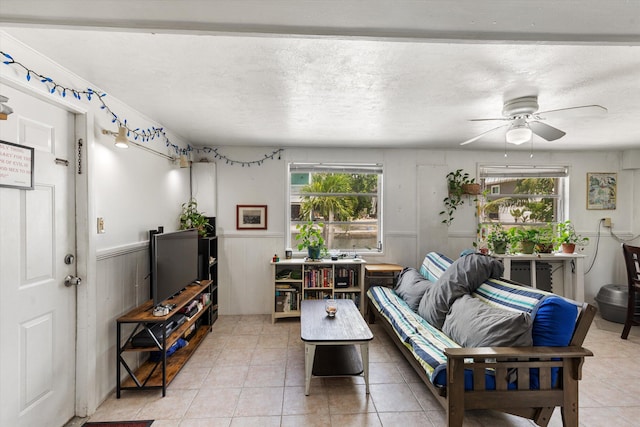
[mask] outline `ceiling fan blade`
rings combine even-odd
[[[543,138],[548,141],[553,141],[563,137],[567,133],[547,124],[537,121],[529,121],[528,124],[533,133]]]
[[[500,121],[511,120],[511,118],[505,117],[501,118],[492,118],[474,119],[469,119],[469,121]]]
[[[605,107],[598,105],[586,105],[584,106],[580,106],[544,111],[535,113],[534,116],[538,117],[541,116],[552,116],[553,118],[560,117],[573,117],[596,116],[600,116],[605,114],[609,111]]]
[[[509,124],[505,124],[495,128],[491,129],[480,134],[476,136],[461,143],[460,145],[466,145],[475,141],[487,134],[502,128],[509,126]]]

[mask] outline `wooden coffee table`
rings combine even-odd
[[[343,376],[364,375],[366,387],[366,393],[369,393],[369,362],[368,345],[374,336],[353,301],[347,299],[337,300],[338,310],[334,318],[330,318],[325,311],[325,300],[303,300],[301,306],[301,337],[305,344],[305,395],[309,395],[311,376]],[[354,345],[360,344],[361,358]]]

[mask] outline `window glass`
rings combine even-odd
[[[339,164],[291,163],[289,167],[289,225],[288,246],[297,249],[297,232],[296,225],[311,221],[324,224],[323,235],[328,250],[338,250],[343,253],[377,251],[382,251],[381,214],[382,165],[376,164]]]

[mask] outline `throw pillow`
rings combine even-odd
[[[498,260],[488,256],[473,253],[459,258],[444,272],[433,286],[427,288],[419,304],[418,314],[433,326],[440,329],[451,306],[456,299],[465,294],[469,294],[479,287],[484,281],[490,278],[500,278],[504,270],[503,264]]]
[[[397,282],[394,288],[395,292],[406,302],[413,311],[417,311],[419,303],[428,287],[434,283],[427,280],[414,268],[407,267],[402,270],[398,277]]]
[[[515,312],[488,305],[480,300],[469,295],[463,295],[454,302],[443,324],[442,331],[448,336],[463,347],[523,347],[532,345],[532,319],[529,314],[522,312]]]

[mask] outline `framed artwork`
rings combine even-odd
[[[587,173],[587,209],[596,210],[612,210],[616,209],[617,186],[617,173]]]
[[[34,190],[34,148],[0,140],[0,186],[21,189]]]
[[[236,228],[239,230],[267,230],[267,205],[237,205],[236,220]]]

